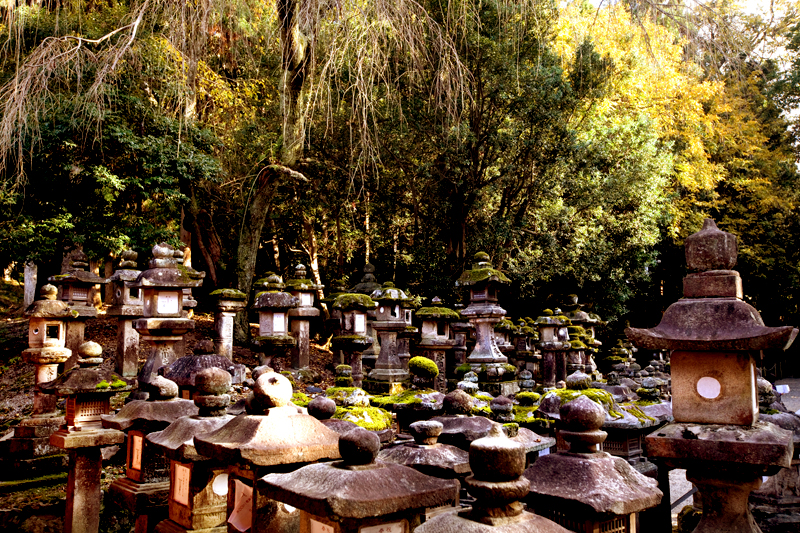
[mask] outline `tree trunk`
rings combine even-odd
[[[305,79],[305,68],[308,62],[308,37],[303,32],[298,19],[299,2],[292,0],[277,0],[277,9],[281,27],[282,68],[281,93],[281,104],[283,120],[283,145],[281,157],[282,163],[287,166],[292,166],[299,160],[302,154],[305,137],[304,107],[305,99],[304,83]]]
[[[313,220],[308,216],[303,213],[303,226],[307,241],[307,250],[309,257],[309,264],[315,285],[321,285],[321,278],[319,268],[318,246],[316,236],[314,229]],[[321,289],[317,291],[320,301],[324,296],[323,291]]]

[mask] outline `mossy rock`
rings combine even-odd
[[[113,381],[110,383],[111,388],[120,388],[127,387],[128,383],[118,378]]]
[[[549,396],[554,395],[558,396],[560,401],[560,406],[565,404],[581,395],[585,395],[590,399],[603,406],[608,414],[613,418],[621,418],[625,415],[615,409],[615,403],[612,395],[608,392],[602,389],[593,389],[592,388],[583,390],[555,389],[547,392],[542,399]]]
[[[349,388],[353,386],[353,378],[348,376],[337,376],[334,380],[336,388]]]
[[[440,307],[424,307],[418,310],[415,314],[420,319],[431,319],[460,320],[461,318],[460,314],[454,310],[444,307]]]
[[[505,364],[503,367],[506,373],[508,373],[512,375],[516,375],[517,367],[511,364]]]
[[[392,427],[392,413],[378,407],[337,407],[336,411],[333,416],[333,418],[352,422],[357,425],[365,429],[372,431],[381,431]]]
[[[307,407],[311,400],[307,395],[301,392],[294,392],[292,396],[291,402],[298,406],[303,407]]]
[[[541,395],[537,393],[533,392],[521,392],[516,395],[516,400],[518,401],[520,406],[530,407],[536,405],[540,399]]]
[[[514,417],[514,422],[523,427],[539,426],[540,425],[545,424],[550,420],[545,416],[538,412],[538,406],[523,406],[519,405],[514,407],[512,412]]]
[[[354,293],[346,293],[337,297],[333,305],[334,309],[350,309],[354,308],[369,309],[373,309],[377,307],[377,303],[368,296],[364,294]]]
[[[101,390],[109,389],[111,386],[111,384],[105,380],[102,381],[96,384],[95,388]]]
[[[455,373],[459,380],[463,377],[463,375],[472,370],[472,368],[470,364],[465,363],[457,367],[456,366]]]
[[[432,379],[439,375],[439,370],[435,362],[425,357],[417,356],[410,359],[408,363],[409,372],[414,375],[427,380]]]
[[[417,390],[406,390],[394,395],[388,395],[374,396],[370,398],[370,405],[389,410],[398,410],[407,406],[411,406],[421,404],[426,401],[430,404],[431,397],[442,394],[432,389],[419,389]],[[444,395],[441,395],[442,401]]]

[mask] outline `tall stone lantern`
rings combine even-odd
[[[306,267],[299,263],[295,269],[294,278],[287,281],[287,291],[293,296],[297,298],[299,303],[298,307],[289,310],[291,333],[296,339],[296,345],[292,351],[292,366],[297,369],[307,367],[310,362],[310,322],[320,315],[320,311],[314,305],[316,295],[323,289],[324,285],[315,284],[311,280],[306,278]]]
[[[566,380],[566,353],[571,348],[568,327],[571,323],[569,319],[559,313],[555,313],[551,310],[545,310],[542,316],[538,317],[535,323],[539,332],[539,342],[538,346],[542,355],[542,379],[545,389],[553,389],[557,381]]]
[[[138,376],[139,383],[149,382],[153,376],[157,375],[160,368],[168,365],[178,359],[174,347],[195,324],[192,319],[182,317],[183,309],[184,288],[200,287],[204,273],[197,273],[190,276],[186,271],[177,267],[173,246],[163,243],[152,247],[153,259],[149,262],[150,269],[141,273],[132,287],[141,290],[143,302],[143,317],[134,321],[134,327],[143,339],[151,345],[151,351]]]
[[[756,360],[764,349],[786,349],[796,337],[797,330],[791,327],[765,327],[758,311],[742,300],[743,292],[741,278],[734,268],[737,258],[737,243],[734,235],[719,230],[713,220],[706,218],[702,230],[687,238],[685,246],[687,266],[691,273],[684,278],[684,297],[666,310],[659,325],[651,329],[627,328],[626,333],[636,346],[652,350],[671,350],[673,422],[646,437],[648,457],[660,459],[669,466],[687,469],[687,478],[696,485],[702,495],[703,516],[694,533],[729,531],[756,533],[760,531],[748,508],[748,494],[761,485],[762,476],[776,473],[781,467],[789,467],[793,450],[791,433],[758,419],[758,394],[756,380]]]
[[[332,306],[341,313],[341,326],[340,335],[333,337],[332,342],[334,350],[341,350],[347,363],[352,367],[353,386],[361,387],[363,378],[362,355],[364,350],[373,343],[373,339],[367,335],[367,313],[378,306],[368,295],[347,293],[338,297]]]
[[[441,299],[434,297],[431,302],[431,306],[422,308],[417,311],[417,317],[422,320],[421,337],[417,344],[417,348],[423,356],[427,357],[436,363],[439,373],[435,379],[434,388],[440,392],[447,392],[447,379],[446,368],[455,368],[453,353],[453,349],[457,343],[451,333],[451,322],[459,320],[460,316],[457,312],[442,305]],[[448,365],[448,353],[450,361]]]
[[[501,353],[494,339],[493,326],[505,317],[506,311],[497,304],[497,292],[500,286],[510,281],[503,273],[493,268],[489,260],[489,255],[484,252],[478,252],[474,257],[474,262],[471,270],[466,270],[456,282],[456,286],[469,288],[470,302],[468,307],[461,311],[461,315],[469,320],[475,328],[476,336],[476,345],[465,361],[475,368],[479,368],[483,365],[498,365],[507,363],[507,357]]]
[[[216,354],[227,358],[233,360],[233,340],[234,320],[237,313],[245,309],[247,305],[247,295],[236,289],[217,289],[211,293],[211,296],[216,298],[215,323],[215,331],[214,348]]]
[[[109,279],[112,286],[112,298],[106,314],[117,317],[117,340],[115,369],[124,376],[131,377],[137,375],[138,363],[139,334],[133,327],[133,321],[143,316],[143,302],[140,290],[134,286],[141,271],[137,269],[137,262],[138,254],[132,250],[126,250],[123,254],[119,267]]]

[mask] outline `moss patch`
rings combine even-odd
[[[391,395],[373,396],[370,400],[371,405],[385,409],[389,408],[395,404],[404,404],[409,405],[422,403],[422,399],[418,396],[426,394],[432,394],[437,392],[431,389],[423,389],[421,390],[407,390],[395,395]]]
[[[109,389],[111,386],[111,384],[105,380],[104,380],[96,384],[95,388],[100,390]]]
[[[302,407],[306,407],[311,400],[307,395],[301,392],[295,392],[292,396],[292,403],[298,406]]]
[[[359,426],[372,431],[379,431],[390,428],[392,424],[392,414],[385,410],[377,407],[337,407],[336,411],[333,418],[352,422]]]
[[[602,405],[611,417],[616,418],[621,418],[625,415],[614,409],[615,404],[612,395],[603,389],[590,389],[581,390],[557,389],[548,392],[545,396],[556,395],[560,398],[561,405],[565,404],[583,394],[593,401]]]
[[[417,356],[410,359],[408,363],[409,371],[414,375],[424,379],[432,379],[439,375],[439,370],[435,362],[425,357]]]

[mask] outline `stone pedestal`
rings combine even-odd
[[[215,314],[215,331],[214,346],[216,354],[232,360],[233,356],[233,336],[234,322],[236,314],[244,309],[247,304],[247,298],[244,293],[235,289],[219,289],[211,293],[211,296],[217,298],[217,304]]]
[[[122,255],[122,260],[117,271],[108,279],[111,287],[111,296],[107,313],[110,316],[117,316],[117,338],[115,368],[117,372],[126,377],[136,376],[138,371],[138,359],[139,337],[133,326],[133,321],[143,315],[143,302],[140,291],[132,286],[142,271],[136,270],[138,254],[132,250],[126,250]]]
[[[126,318],[121,316],[118,318],[117,335],[117,345],[115,365],[115,369],[122,375],[126,377],[132,377],[137,375],[138,368],[139,334],[135,329],[133,325],[135,317]]]

